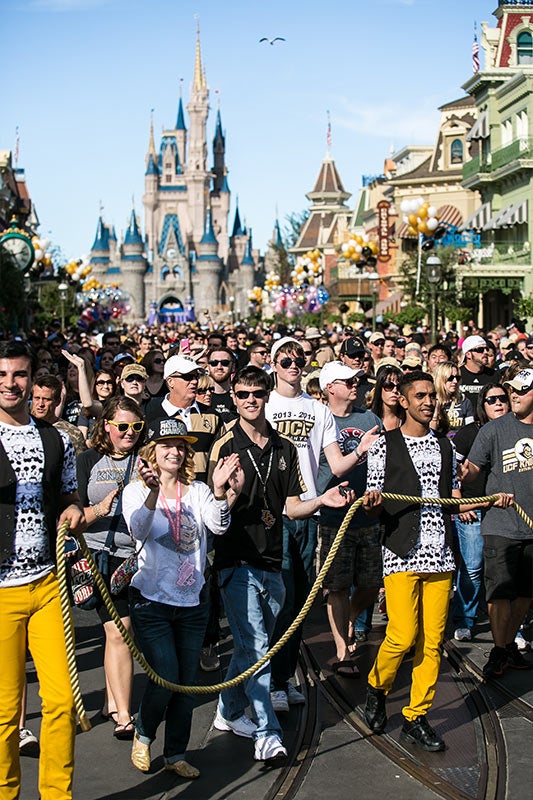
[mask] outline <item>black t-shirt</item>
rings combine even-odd
[[[469,370],[463,365],[460,369],[461,384],[460,387],[461,391],[471,402],[475,417],[477,420],[477,406],[478,396],[483,386],[489,383],[498,383],[500,379],[495,370],[485,367],[481,373],[474,373]]]
[[[210,455],[209,470],[210,476],[219,458],[238,452],[245,477],[244,487],[231,511],[231,526],[224,536],[215,538],[215,556],[214,565],[216,569],[235,566],[239,561],[244,561],[257,568],[272,571],[281,571],[283,551],[283,509],[287,496],[300,496],[305,490],[305,485],[301,477],[297,451],[292,442],[281,436],[268,424],[269,440],[263,450],[254,444],[245,433],[237,420],[228,432],[215,442]],[[253,463],[250,453],[266,485],[266,503],[264,489]]]
[[[473,422],[459,429],[455,435],[453,440],[457,453],[457,461],[460,463],[469,457],[468,455],[481,427],[478,422]],[[461,491],[464,498],[468,498],[485,496],[486,492],[486,484],[488,473],[487,468],[481,468],[480,472],[474,480],[462,483]]]
[[[211,399],[210,408],[218,414],[222,419],[225,424],[237,418],[237,413],[230,391],[220,393],[212,392]]]

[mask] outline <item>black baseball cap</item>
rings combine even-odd
[[[365,350],[365,346],[363,341],[358,337],[354,336],[344,340],[341,346],[340,351],[340,355],[345,355],[351,358],[364,355]]]

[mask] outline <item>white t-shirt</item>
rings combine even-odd
[[[132,584],[147,599],[173,606],[188,607],[198,605],[200,592],[204,584],[208,530],[215,535],[224,534],[229,527],[231,517],[226,500],[216,501],[208,485],[194,480],[182,500],[179,544],[174,540],[169,522],[159,497],[154,511],[150,510],[143,504],[150,490],[139,480],[128,483],[123,492],[123,514],[131,534],[137,543],[139,569],[132,579]],[[170,513],[175,515],[175,501],[169,500],[168,504]]]
[[[301,472],[307,489],[306,493],[300,496],[302,500],[313,498],[317,496],[316,484],[321,450],[339,439],[337,425],[330,409],[304,393],[295,398],[284,397],[274,390],[270,395],[266,408],[266,417],[279,434],[289,439],[297,448]]]
[[[5,451],[17,478],[17,483],[14,518],[13,552],[0,566],[0,588],[20,586],[40,579],[52,571],[54,562],[54,554],[50,553],[49,540],[44,516],[43,493],[44,453],[41,436],[33,420],[28,425],[18,426],[0,423],[0,437]],[[77,490],[74,449],[68,435],[58,430],[64,444],[64,459],[62,476],[58,476],[61,494],[69,494]]]

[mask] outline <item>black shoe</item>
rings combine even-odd
[[[384,732],[387,721],[385,706],[386,702],[386,696],[384,690],[378,689],[368,685],[367,690],[366,704],[364,711],[364,718],[369,728],[375,733],[379,734]]]
[[[525,659],[518,649],[517,643],[514,641],[511,643],[506,645],[507,666],[514,669],[523,670],[530,670],[532,667],[532,663]]]
[[[434,752],[445,750],[446,746],[445,743],[432,728],[428,722],[425,715],[421,715],[410,722],[405,720],[402,728],[401,735],[410,742],[418,746],[427,751]]]
[[[368,635],[366,631],[364,630],[359,630],[355,629],[353,634],[353,638],[354,642],[366,642],[368,639]]]
[[[501,677],[509,662],[509,655],[507,649],[494,646],[489,655],[487,663],[483,666],[483,676],[485,679],[492,678]]]

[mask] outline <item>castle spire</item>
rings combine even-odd
[[[152,107],[150,115],[150,124],[149,147],[149,154],[156,158],[156,154],[154,134],[154,130],[153,117],[154,110]]]
[[[197,18],[197,25],[196,48],[193,84],[193,89],[196,91],[205,91],[207,88],[207,84],[204,70],[202,66],[200,36],[200,27],[199,18]]]

